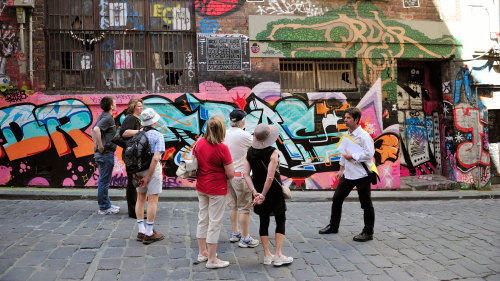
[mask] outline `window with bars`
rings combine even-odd
[[[47,70],[47,90],[81,92],[134,92],[145,90],[156,92],[196,92],[196,38],[193,0],[132,0],[115,2],[95,0],[48,0],[46,6]]]
[[[355,60],[338,60],[316,59],[280,59],[280,80],[281,90],[285,92],[298,92],[325,91],[357,91],[355,75]]]

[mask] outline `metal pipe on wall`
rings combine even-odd
[[[29,72],[31,88],[34,88],[33,79],[34,75],[33,62],[33,15],[32,17],[33,11],[30,11],[29,16]]]

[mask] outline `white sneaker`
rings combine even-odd
[[[273,262],[275,256],[274,255],[270,257],[266,256],[264,256],[264,260],[263,264],[266,265],[271,265]]]
[[[105,210],[98,210],[98,214],[101,215],[115,214],[119,213],[119,209],[114,209],[111,207]]]
[[[229,266],[229,261],[224,261],[220,260],[218,263],[212,264],[207,262],[205,267],[208,269],[212,269],[223,268]]]
[[[275,256],[273,265],[276,266],[280,266],[285,264],[289,264],[293,262],[293,257],[282,256],[282,258],[280,258],[277,256]]]
[[[120,206],[115,205],[111,205],[111,208],[115,209],[120,210]]]
[[[249,248],[247,247],[253,248],[258,246],[259,245],[259,241],[255,239],[253,239],[250,235],[248,238],[244,238],[242,237],[239,242],[238,246],[242,248]]]
[[[229,239],[231,243],[238,242],[240,240],[241,236],[241,232],[236,233],[232,232],[230,234],[230,239]]]

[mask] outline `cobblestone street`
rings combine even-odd
[[[216,270],[205,269],[204,264],[192,264],[197,255],[196,228],[198,207],[197,202],[160,202],[155,227],[157,231],[166,235],[164,240],[147,246],[135,240],[137,233],[135,220],[127,217],[125,201],[113,202],[123,208],[119,215],[98,215],[96,201],[0,200],[0,280],[138,280],[342,280],[500,280],[500,207],[499,200],[412,201],[374,202],[376,217],[374,241],[363,243],[353,242],[351,238],[362,230],[362,213],[358,202],[344,203],[342,223],[338,234],[319,235],[318,230],[326,225],[329,219],[331,204],[326,202],[310,203],[288,203],[286,238],[283,253],[295,257],[292,265],[279,267],[263,266],[263,247],[241,249],[228,241],[230,229],[227,209],[218,249],[218,257],[231,263],[228,268]],[[252,213],[250,234],[258,239],[258,217]],[[270,227],[270,236],[274,236],[274,221]]]

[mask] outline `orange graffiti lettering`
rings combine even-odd
[[[26,157],[40,153],[47,150],[51,148],[51,142],[49,136],[41,136],[39,137],[32,137],[28,139],[15,143],[9,146],[5,149],[10,161]]]

